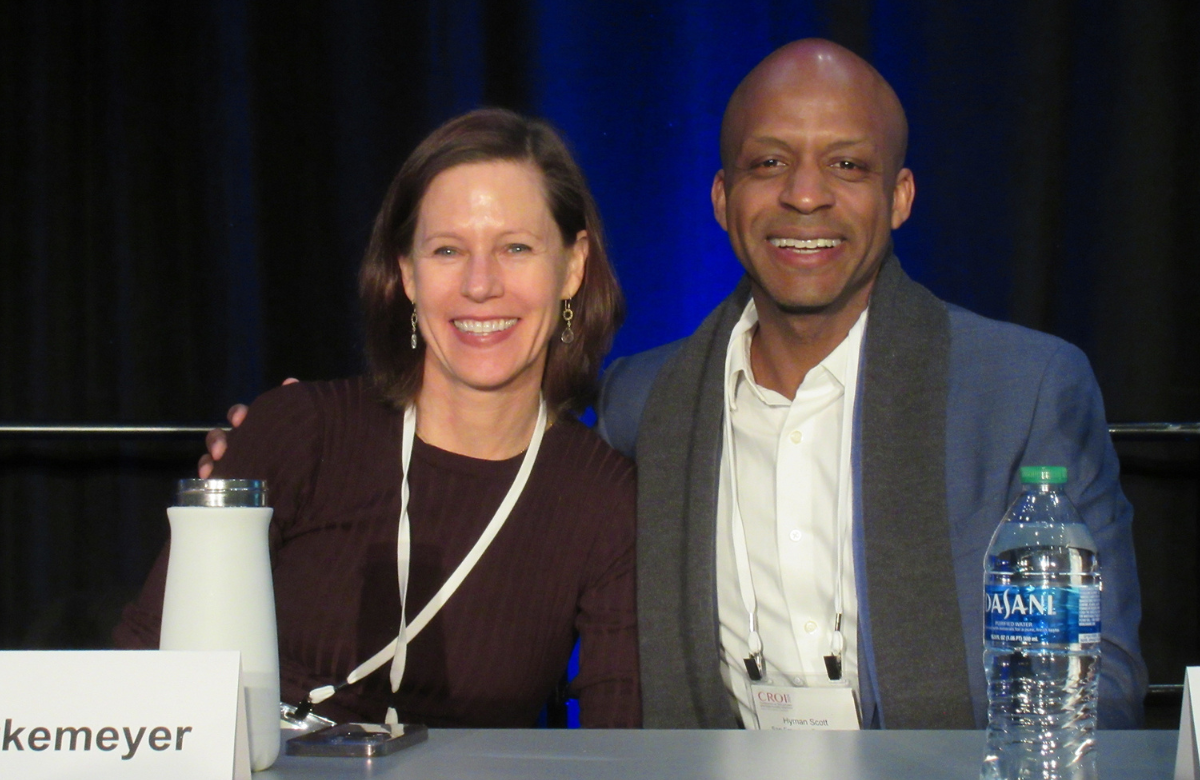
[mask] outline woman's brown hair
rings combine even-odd
[[[454,118],[433,131],[409,156],[390,185],[376,220],[360,273],[360,294],[364,310],[366,350],[371,379],[387,399],[400,408],[411,400],[421,387],[425,349],[423,338],[413,350],[410,345],[412,303],[404,296],[399,260],[410,255],[421,202],[435,176],[458,165],[495,161],[527,162],[541,171],[547,204],[566,246],[572,246],[580,230],[587,230],[588,251],[583,282],[572,301],[574,341],[568,344],[559,339],[563,323],[550,339],[542,391],[552,413],[581,412],[595,399],[600,366],[623,316],[623,298],[605,250],[598,210],[582,173],[561,137],[549,124],[502,109],[480,109]]]

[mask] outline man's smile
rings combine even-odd
[[[837,238],[818,238],[808,239],[786,238],[770,238],[770,243],[776,247],[805,253],[814,252],[824,249],[834,248],[842,243],[843,239]]]

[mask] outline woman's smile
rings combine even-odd
[[[453,324],[461,332],[478,335],[492,334],[508,330],[518,322],[517,318],[504,318],[502,319],[453,319]]]

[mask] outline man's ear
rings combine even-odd
[[[891,226],[893,230],[898,229],[910,216],[915,195],[915,182],[911,170],[903,167],[897,174],[896,180],[893,191],[893,198],[891,214]]]
[[[711,196],[715,218],[724,231],[728,231],[726,220],[726,200],[724,180],[725,176],[723,168],[715,174],[712,186]]]

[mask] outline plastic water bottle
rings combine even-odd
[[[186,479],[179,482],[176,505],[168,509],[171,537],[160,637],[161,650],[240,650],[243,686],[246,703],[252,768],[257,772],[272,766],[280,750],[279,665],[275,607],[267,530],[274,510],[267,505],[267,483],[255,480]]]
[[[1075,780],[1097,778],[1094,737],[1100,644],[1100,574],[1096,546],[1088,529],[1063,491],[1068,471],[1061,467],[1022,467],[1023,492],[1010,507],[993,536],[984,563],[984,660],[989,696],[987,749],[980,776],[986,780],[1001,779]]]

